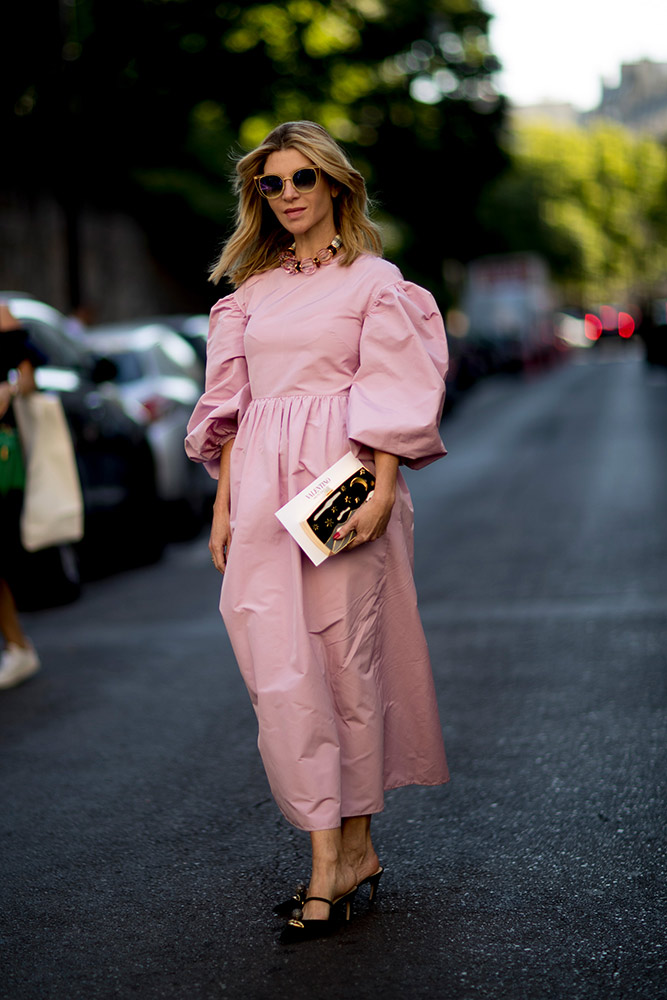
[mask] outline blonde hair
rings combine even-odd
[[[381,257],[382,246],[379,228],[369,219],[367,193],[362,175],[353,168],[342,149],[320,125],[309,121],[286,122],[272,130],[258,147],[237,161],[233,188],[238,196],[235,231],[224,245],[219,259],[211,271],[210,280],[217,284],[222,277],[227,277],[236,287],[253,274],[276,267],[280,253],[292,244],[293,238],[277,219],[270,207],[255,188],[254,176],[262,173],[266,159],[271,153],[287,149],[297,150],[320,168],[327,181],[338,189],[338,196],[334,200],[334,220],[345,249],[341,263],[348,267],[364,251]]]

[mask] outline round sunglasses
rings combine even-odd
[[[314,190],[319,180],[320,167],[306,167],[297,169],[291,176],[283,177],[276,174],[266,174],[254,176],[254,182],[261,196],[269,200],[277,198],[283,194],[286,180],[290,180],[295,191],[300,194],[305,194]]]

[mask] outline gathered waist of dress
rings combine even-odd
[[[252,397],[250,405],[267,401],[275,401],[301,399],[306,400],[312,399],[315,400],[340,398],[347,399],[349,396],[349,389],[341,392],[327,393],[285,393],[273,395],[257,396]]]

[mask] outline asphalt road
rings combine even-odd
[[[0,996],[14,1000],[189,1000],[375,997],[456,1000],[658,1000],[665,997],[665,669],[667,590],[667,373],[650,373],[630,353],[608,356],[598,351],[535,378],[494,378],[474,390],[443,427],[450,457],[409,477],[418,514],[417,571],[422,610],[434,664],[453,781],[445,789],[398,789],[374,824],[385,874],[374,911],[360,901],[348,929],[328,941],[281,947],[271,907],[307,870],[307,840],[281,819],[269,795],[255,746],[255,722],[217,612],[218,581],[203,540],[171,549],[161,564],[89,585],[78,604],[26,616],[45,668],[33,681],[0,696],[2,920]]]

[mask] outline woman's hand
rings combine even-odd
[[[214,509],[212,525],[209,542],[209,547],[214,565],[220,573],[224,573],[231,543],[231,532],[229,512],[216,505]]]
[[[396,456],[376,450],[374,456],[376,471],[376,482],[373,494],[348,520],[336,533],[333,538],[345,539],[352,531],[356,532],[355,537],[345,548],[350,550],[380,537],[386,532],[395,500],[396,481],[399,461]]]
[[[214,565],[221,574],[225,572],[230,547],[232,538],[230,520],[230,459],[235,438],[231,438],[222,446],[217,490],[214,504],[212,525],[209,542],[209,547]]]
[[[390,519],[393,506],[393,500],[379,498],[375,494],[362,505],[338,530],[334,537],[343,539],[353,531],[356,533],[353,539],[346,547],[344,551],[353,549],[367,542],[372,541],[382,536],[385,532]]]

